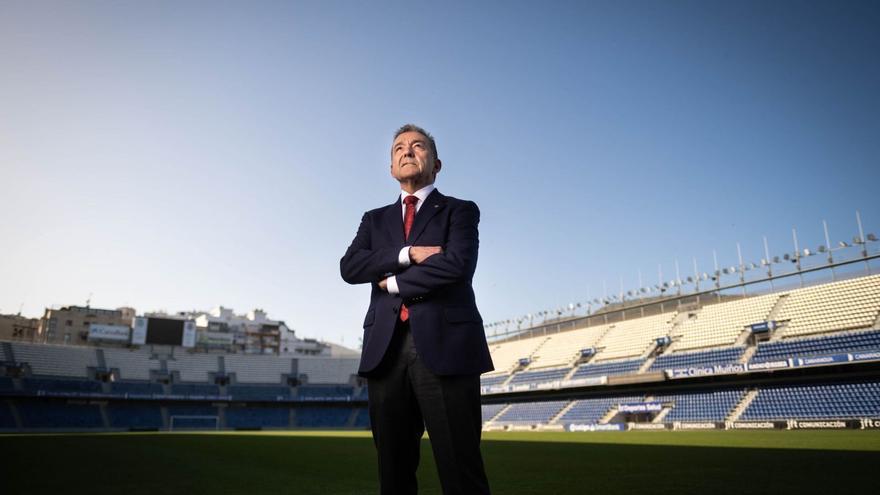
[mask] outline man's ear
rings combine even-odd
[[[435,159],[434,174],[435,177],[438,174],[442,167],[442,163],[440,159]]]

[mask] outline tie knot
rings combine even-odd
[[[409,205],[414,205],[418,202],[419,198],[417,196],[413,195],[409,195],[404,198],[404,204]]]

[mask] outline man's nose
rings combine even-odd
[[[414,157],[414,151],[412,147],[407,147],[405,148],[404,149],[404,156],[410,157]]]

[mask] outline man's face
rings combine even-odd
[[[391,159],[391,175],[401,183],[407,183],[421,187],[433,183],[437,173],[440,169],[440,161],[434,159],[428,139],[419,132],[409,131],[401,134],[395,139],[392,145]]]

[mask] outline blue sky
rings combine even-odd
[[[139,311],[203,309],[222,304],[242,312],[260,306],[304,335],[356,345],[369,289],[348,285],[339,278],[338,261],[353,236],[362,211],[393,202],[399,188],[388,173],[390,138],[400,123],[416,122],[434,133],[444,166],[436,186],[446,194],[477,201],[482,211],[480,260],[474,284],[482,314],[487,323],[600,295],[605,280],[610,290],[636,288],[639,270],[646,282],[656,283],[657,265],[671,275],[677,258],[684,272],[695,256],[702,271],[711,268],[714,249],[723,265],[736,264],[736,242],[750,261],[762,258],[764,234],[774,254],[790,250],[793,226],[806,247],[823,243],[822,219],[828,220],[833,242],[855,235],[855,211],[860,210],[867,231],[879,231],[880,137],[880,7],[874,2],[90,2],[4,2],[0,3],[0,229],[4,239],[0,268],[0,312],[39,316],[48,305],[84,304],[90,293],[94,307],[135,306]]]

